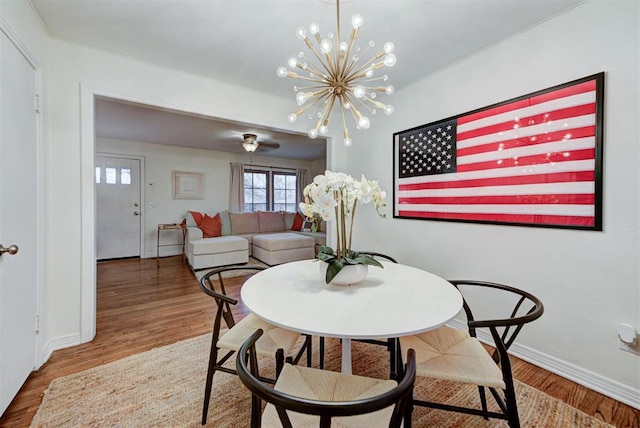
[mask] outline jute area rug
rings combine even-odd
[[[225,278],[254,274],[256,272],[253,270],[231,270],[233,271],[224,272],[221,276]],[[251,266],[256,266],[269,267],[268,265],[250,256],[247,265],[234,265],[234,267]],[[204,269],[193,272],[199,281],[206,273],[207,273],[214,269],[211,269]]]
[[[200,427],[201,412],[210,339],[210,335],[204,335],[135,355],[75,374],[55,379],[48,388],[31,426],[38,427]],[[516,385],[522,427],[612,427],[518,381]],[[250,407],[250,395],[236,376],[216,372],[207,427],[249,427]],[[417,407],[413,416],[414,427],[506,427],[506,422]],[[379,346],[353,342],[353,373],[382,378],[388,376],[388,360],[386,350]],[[419,381],[416,385],[416,394],[422,395],[428,392],[452,403],[466,404],[477,403],[477,388],[444,383]],[[339,370],[340,358],[340,346],[337,340],[327,338],[326,369]],[[268,365],[262,373],[273,373],[272,358],[261,361],[261,367]],[[314,364],[319,361],[314,354]],[[317,353],[317,343],[313,344]]]

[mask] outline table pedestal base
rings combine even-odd
[[[342,373],[347,374],[352,374],[351,357],[351,339],[346,338],[342,338],[342,354],[341,369]]]

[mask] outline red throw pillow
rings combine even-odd
[[[221,219],[219,213],[212,217],[206,214],[205,215],[199,228],[203,231],[203,237],[205,238],[218,237],[222,235],[222,224]]]
[[[299,213],[297,211],[291,228],[291,230],[296,231],[301,231],[304,220],[303,216]]]
[[[204,217],[203,218],[203,214],[199,212],[189,211],[189,215],[190,213],[192,217],[198,227],[201,227],[202,222]]]

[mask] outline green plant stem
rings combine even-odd
[[[340,258],[344,258],[346,255],[348,247],[347,248],[346,233],[345,211],[345,202],[343,198],[341,198],[341,219],[340,219],[342,226],[342,232],[341,236],[342,242],[342,253]]]
[[[341,250],[340,230],[339,213],[339,205],[336,205],[335,210],[336,219],[335,224],[336,222],[336,236],[337,238],[336,255],[339,259],[340,258]],[[338,191],[334,191],[334,199],[338,199],[339,195]]]
[[[354,220],[355,216],[355,212],[357,204],[357,197],[354,201],[351,213],[351,219],[349,231],[348,245],[347,248],[352,249],[351,244],[352,246],[352,237]]]

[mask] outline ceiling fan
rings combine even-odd
[[[274,150],[279,148],[280,144],[276,142],[257,142],[257,134],[243,134],[243,142],[241,143],[244,150],[250,153],[254,152],[259,148],[262,150]]]

